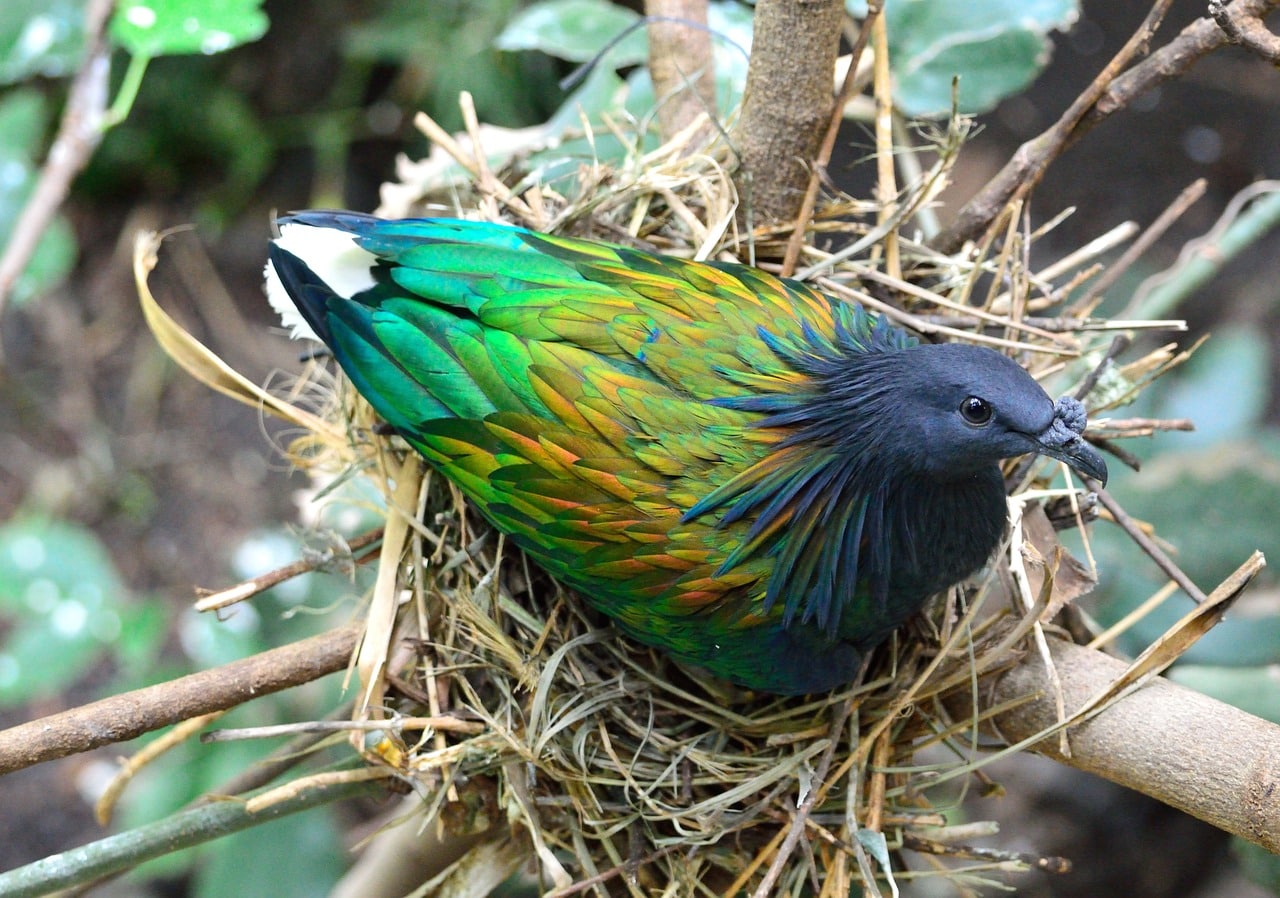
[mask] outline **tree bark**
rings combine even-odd
[[[811,166],[832,108],[835,64],[844,9],[841,0],[760,0],[756,8],[752,54],[740,121],[733,133],[733,142],[741,161],[735,176],[743,222],[792,219],[799,213]]]
[[[145,733],[204,714],[236,706],[257,697],[305,683],[346,667],[363,629],[358,623],[349,625],[228,664],[61,712],[0,731],[0,775],[42,762],[90,750],[108,744],[130,740]]]
[[[685,143],[688,151],[696,150],[714,134],[717,106],[712,48],[707,16],[707,0],[645,0],[645,14],[654,19],[648,26],[649,50],[649,68],[654,87],[660,129],[663,140],[668,140],[692,125],[700,115],[707,115],[706,124]]]
[[[1068,755],[1056,734],[1032,745],[1030,750],[1144,793],[1276,853],[1280,853],[1280,726],[1158,677],[1089,720],[1066,731]],[[993,718],[992,729],[1010,745],[1033,737],[1059,721],[1054,686],[1042,658],[1031,657],[994,680],[980,701],[985,708],[1037,696]],[[1113,682],[1128,665],[1100,652],[1056,639],[1048,640],[1067,716]],[[958,718],[973,714],[963,696],[950,709]]]

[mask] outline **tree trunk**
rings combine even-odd
[[[650,72],[658,105],[657,110],[662,138],[668,140],[687,128],[701,115],[707,115],[706,124],[685,143],[688,151],[697,149],[716,133],[714,123],[718,117],[712,49],[707,17],[707,0],[646,0],[645,13],[654,19],[648,26]]]
[[[742,221],[749,226],[754,222],[793,219],[800,210],[812,161],[816,153],[834,101],[834,74],[844,8],[841,0],[760,0],[756,7],[752,57],[747,80],[741,118],[732,135],[741,163],[736,175]]]

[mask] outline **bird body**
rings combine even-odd
[[[277,308],[292,304],[377,412],[526,553],[637,639],[750,688],[790,695],[827,689],[854,679],[864,654],[918,610],[928,596],[969,576],[986,562],[1004,533],[1007,503],[998,460],[1029,452],[1049,454],[1103,480],[1106,465],[1083,440],[1084,412],[1075,399],[1052,401],[1017,363],[989,349],[960,344],[923,345],[859,307],[753,268],[729,263],[701,263],[488,223],[435,219],[388,221],[354,213],[306,212],[281,218],[267,267],[268,292]]]

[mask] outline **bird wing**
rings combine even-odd
[[[810,615],[809,587],[821,579],[827,601],[852,597],[857,572],[831,555],[851,540],[856,557],[862,517],[844,521],[813,484],[813,455],[785,445],[788,428],[757,426],[767,413],[814,391],[812,379],[802,371],[804,354],[849,339],[866,351],[898,347],[901,333],[878,328],[858,307],[839,303],[798,283],[742,266],[691,262],[613,246],[481,223],[437,220],[387,221],[344,213],[306,213],[281,222],[343,229],[373,257],[372,286],[348,298],[326,288],[301,260],[274,246],[271,264],[354,383],[384,418],[528,553],[641,639],[706,664],[708,634],[730,636],[768,621]],[[786,550],[784,532],[791,524],[805,533]],[[838,534],[834,550],[820,532],[832,526]]]

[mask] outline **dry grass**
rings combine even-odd
[[[830,695],[801,699],[745,694],[680,668],[660,654],[624,639],[507,546],[453,490],[396,440],[380,437],[368,406],[318,366],[280,402],[305,432],[290,448],[291,458],[323,479],[360,472],[379,483],[389,508],[378,581],[367,604],[367,633],[356,663],[361,688],[357,717],[389,721],[380,743],[362,745],[371,764],[388,764],[423,797],[423,820],[441,811],[451,832],[485,830],[524,841],[550,888],[605,893],[847,895],[855,882],[886,884],[888,852],[906,846],[925,853],[893,877],[959,876],[969,883],[1043,861],[1015,854],[941,856],[971,838],[975,826],[948,827],[949,815],[970,788],[985,788],[973,721],[948,715],[949,695],[977,691],[979,678],[1034,650],[1048,621],[1092,582],[1088,568],[1064,559],[1041,506],[1053,502],[1059,519],[1080,521],[1093,515],[1061,466],[1011,464],[1013,528],[1004,552],[982,577],[935,600],[926,614],[875,654],[862,682]],[[986,342],[1012,354],[1057,394],[1088,384],[1092,416],[1123,403],[1183,357],[1167,346],[1123,366],[1110,360],[1113,334],[1169,322],[1128,322],[1120,326],[1092,319],[1098,255],[1133,236],[1121,229],[1046,267],[1030,268],[1032,242],[1019,208],[1009,208],[998,237],[957,257],[938,256],[905,229],[945,184],[964,131],[958,124],[934,137],[933,164],[895,198],[893,216],[877,223],[878,204],[834,196],[821,208],[800,264],[827,291],[865,304],[932,337]],[[491,172],[483,162],[484,133],[472,119],[469,142],[444,142],[470,182],[437,192],[416,181],[422,170],[405,167],[406,181],[388,190],[383,214],[450,214],[501,221],[701,258],[762,258],[785,245],[787,230],[756,233],[751,246],[735,222],[739,204],[722,151],[686,153],[680,139],[615,167],[588,161],[566,187],[520,183],[520,170]],[[1147,432],[1156,422],[1093,421],[1111,439]],[[891,234],[906,278],[885,269],[880,249]],[[396,727],[403,715],[437,721]],[[1065,473],[1068,485],[1050,490],[1049,480]],[[477,849],[479,859],[513,855]],[[931,764],[915,762],[924,747]]]

